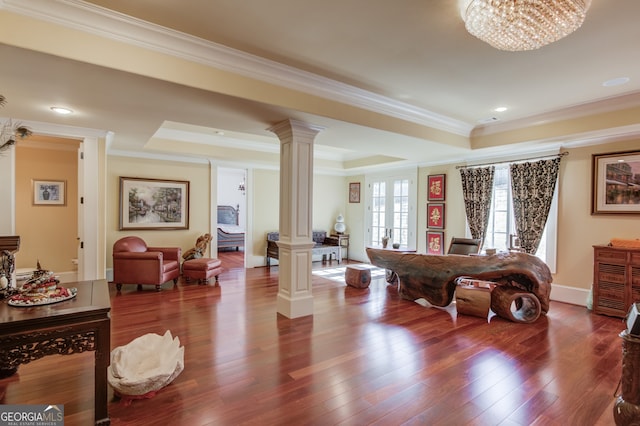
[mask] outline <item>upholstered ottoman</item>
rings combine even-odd
[[[223,270],[220,260],[215,258],[197,258],[184,261],[182,267],[182,275],[188,283],[192,279],[198,279],[199,283],[206,282],[211,278],[215,276],[216,283],[218,283],[218,276]]]
[[[371,271],[369,267],[361,265],[348,265],[345,270],[345,281],[347,285],[357,288],[368,288],[370,284],[371,278]]]

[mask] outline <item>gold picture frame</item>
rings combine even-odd
[[[592,215],[603,214],[640,214],[640,151],[628,151],[597,154],[592,154]]]

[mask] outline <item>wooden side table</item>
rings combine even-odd
[[[340,260],[344,259],[342,258],[348,259],[349,241],[349,234],[338,234],[332,233],[331,235],[330,233],[330,238],[337,240],[337,245],[340,246]],[[342,256],[342,250],[345,249],[346,251],[346,256]]]
[[[5,374],[16,372],[20,364],[28,363],[49,355],[68,355],[89,351],[95,351],[94,386],[94,407],[95,425],[110,425],[108,413],[108,392],[107,369],[110,362],[110,313],[111,307],[107,280],[96,280],[68,283],[64,286],[77,288],[77,296],[73,299],[50,305],[29,307],[13,307],[4,302],[0,304],[0,366]]]

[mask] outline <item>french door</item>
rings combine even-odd
[[[391,175],[368,176],[366,179],[368,220],[367,225],[367,246],[374,247],[382,247],[383,237],[388,236],[388,248],[398,243],[401,249],[412,250],[416,249],[416,235],[417,171],[410,171]]]

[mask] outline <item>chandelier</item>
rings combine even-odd
[[[533,50],[554,42],[570,34],[579,28],[584,20],[592,0],[459,0],[462,18],[469,33],[483,41],[498,49],[508,51],[522,51]]]

